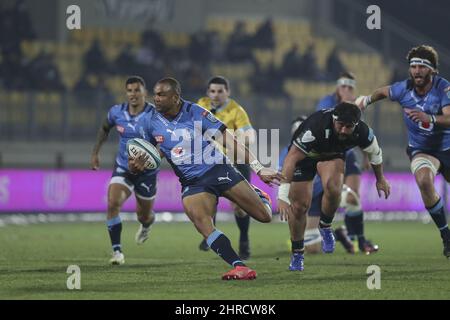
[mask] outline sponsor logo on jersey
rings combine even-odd
[[[307,130],[303,135],[301,139],[301,142],[304,143],[308,143],[314,141],[315,141],[315,137],[313,136],[311,131],[309,130]]]
[[[203,116],[207,116],[206,117],[209,121],[214,123],[218,121],[217,118],[215,118],[213,114],[206,110],[202,113]]]
[[[155,139],[157,143],[163,143],[164,141],[164,136],[162,135],[159,135],[155,136]]]
[[[116,128],[118,132],[122,134],[123,132],[124,134],[125,128],[119,125],[117,125]]]

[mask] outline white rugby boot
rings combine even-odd
[[[111,265],[121,265],[125,263],[125,261],[123,253],[119,251],[114,251],[112,255],[112,257],[109,261]]]
[[[135,240],[138,245],[140,245],[144,243],[149,237],[150,229],[150,225],[148,228],[144,228],[142,224],[140,224],[140,226],[135,236]]]

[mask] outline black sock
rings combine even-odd
[[[347,211],[344,219],[346,227],[348,232],[348,236],[353,240],[357,238],[360,239],[360,238],[364,238],[362,241],[365,241],[364,235],[363,213],[363,211],[359,210],[361,211],[351,212]]]
[[[431,208],[427,208],[428,212],[429,212],[431,217],[436,225],[440,231],[441,237],[444,239],[448,239],[450,235],[450,231],[449,231],[443,203],[442,198],[440,198],[435,205],[434,204]]]
[[[240,242],[247,242],[249,241],[248,234],[250,219],[251,218],[247,215],[240,217],[236,215],[235,214],[235,219],[238,227],[240,231]]]
[[[325,215],[321,210],[320,216],[320,220],[319,224],[320,228],[326,228],[331,227],[332,222],[334,218],[334,214],[331,216]]]
[[[112,246],[113,251],[122,251],[121,248],[121,237],[122,225],[121,220],[119,216],[116,217],[108,220],[107,221],[108,230]]]
[[[208,236],[207,240],[208,246],[226,262],[234,267],[237,266],[245,266],[245,265],[233,249],[230,240],[220,231],[216,229]]]
[[[296,241],[291,240],[291,249],[292,253],[303,253],[304,251],[304,240],[300,240]]]

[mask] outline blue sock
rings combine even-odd
[[[122,251],[121,248],[121,237],[122,225],[121,218],[118,216],[108,220],[107,221],[108,230],[111,241],[113,251]]]
[[[243,216],[245,217],[240,217],[236,215],[235,214],[235,219],[238,227],[240,231],[240,242],[249,242],[248,233],[250,221],[250,217],[247,215]]]
[[[428,212],[429,212],[431,217],[436,225],[440,231],[441,236],[444,240],[450,238],[450,231],[448,227],[446,216],[444,211],[444,207],[443,203],[442,198],[440,198],[437,203],[430,208],[427,208]]]
[[[208,246],[218,255],[226,262],[234,267],[237,266],[245,266],[245,265],[233,249],[230,240],[220,231],[216,229],[208,236],[207,241]]]

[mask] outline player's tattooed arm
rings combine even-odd
[[[106,141],[112,127],[113,127],[106,118],[105,118],[100,127],[97,133],[96,141],[91,155],[91,168],[94,170],[98,170],[100,165],[99,154],[100,149],[104,142]]]

